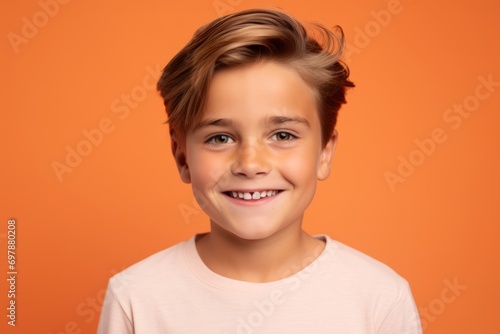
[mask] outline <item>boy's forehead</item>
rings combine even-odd
[[[312,109],[316,110],[316,94],[294,70],[283,65],[272,62],[265,62],[232,69],[226,69],[215,74],[208,90],[205,108],[200,120],[223,118],[229,118],[233,116],[253,118],[257,117],[266,122],[272,121],[277,122],[280,116],[284,118],[297,117],[307,118],[302,114]]]

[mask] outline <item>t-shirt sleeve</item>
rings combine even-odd
[[[102,309],[98,327],[97,334],[133,334],[134,332],[133,325],[113,291],[111,284],[109,284],[106,293]]]
[[[380,334],[391,334],[395,333],[402,334],[421,334],[422,332],[420,319],[417,308],[412,295],[409,285],[406,283],[406,289],[403,290],[400,296],[396,301],[387,316],[382,323],[380,329],[377,333]]]

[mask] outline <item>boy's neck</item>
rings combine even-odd
[[[218,227],[212,226],[212,232],[201,236],[196,241],[197,250],[205,265],[214,272],[222,276],[238,280],[252,282],[267,282],[279,280],[292,275],[301,270],[317,258],[324,248],[324,242],[309,235],[300,228],[290,228],[290,230],[283,230],[263,240],[248,240],[242,239]]]

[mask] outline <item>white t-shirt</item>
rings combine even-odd
[[[303,334],[344,333],[413,334],[421,333],[420,319],[408,283],[390,268],[366,255],[326,236],[316,236],[326,241],[325,247],[316,259],[296,274],[277,281],[262,283],[245,282],[221,276],[211,271],[203,262],[197,252],[194,237],[155,254],[121,272],[110,279],[102,311],[98,330],[98,334],[123,334],[127,333],[144,334],[168,333],[219,334],[246,334],[269,333]]]

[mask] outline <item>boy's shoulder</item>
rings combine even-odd
[[[330,245],[330,249],[335,251],[335,255],[332,259],[332,264],[335,272],[339,273],[340,272],[344,273],[346,277],[355,278],[362,281],[365,280],[373,284],[394,285],[399,285],[404,287],[408,286],[408,282],[394,270],[384,263],[359,250],[326,236],[324,237],[328,240],[327,244]]]
[[[337,264],[350,270],[354,273],[364,273],[369,272],[374,275],[384,277],[384,278],[391,277],[395,279],[400,279],[401,277],[390,267],[384,263],[359,250],[347,245],[342,242],[329,238],[331,237],[326,236],[331,247],[337,251],[335,261]]]
[[[325,285],[343,287],[346,293],[351,294],[360,300],[377,300],[381,297],[388,302],[405,299],[412,294],[408,281],[386,264],[362,252],[339,241],[327,237],[327,248],[335,255],[330,258],[328,269],[322,276],[321,281]]]
[[[183,275],[184,267],[185,262],[183,258],[184,254],[183,250],[191,240],[180,242],[155,253],[132,265],[111,277],[109,283],[109,287],[116,292],[121,291],[132,291],[138,288],[142,289],[146,286],[152,287],[165,281],[165,279],[174,280],[178,277]]]

